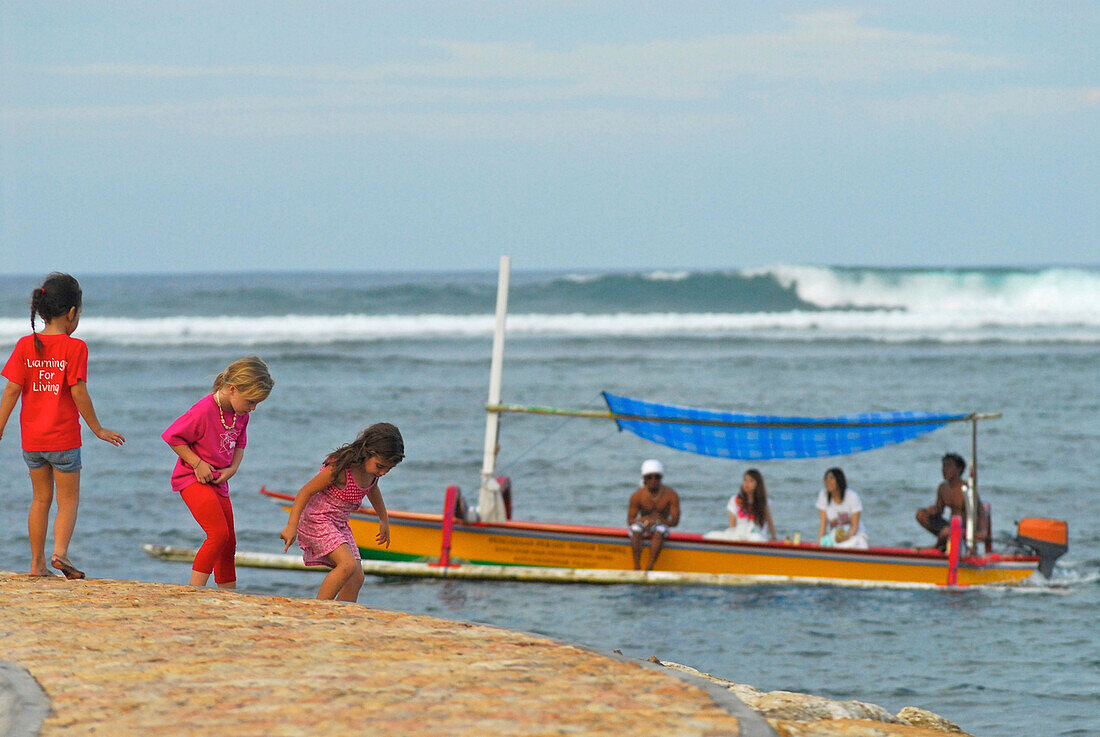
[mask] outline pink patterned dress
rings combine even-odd
[[[342,544],[346,544],[357,560],[361,560],[359,550],[348,523],[349,514],[358,509],[367,493],[377,485],[377,478],[366,488],[359,488],[349,469],[345,471],[345,485],[342,490],[333,483],[309,499],[304,508],[298,524],[298,543],[303,552],[303,560],[306,565],[333,567],[334,562],[327,556]]]

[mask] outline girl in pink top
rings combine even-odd
[[[329,454],[318,474],[299,490],[292,507],[288,523],[280,535],[285,544],[284,553],[297,537],[306,565],[332,568],[321,584],[317,598],[356,602],[364,578],[359,550],[348,524],[350,514],[359,508],[365,496],[379,517],[378,543],[389,547],[388,515],[377,481],[404,459],[403,439],[397,427],[388,423],[377,423],[365,429],[356,439]]]
[[[179,493],[207,537],[195,556],[190,585],[205,586],[212,572],[218,587],[236,589],[235,558],[236,537],[227,481],[239,470],[247,440],[246,429],[251,411],[268,396],[274,384],[266,365],[260,358],[253,356],[236,361],[215,378],[212,394],[205,396],[165,430],[162,437],[179,457],[172,474],[171,485]]]

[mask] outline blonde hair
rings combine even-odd
[[[214,379],[213,390],[217,391],[231,385],[237,387],[238,391],[248,399],[255,401],[261,401],[267,398],[274,385],[274,381],[265,362],[257,356],[250,356],[233,362]]]

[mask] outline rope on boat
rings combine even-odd
[[[565,414],[555,426],[546,432],[538,439],[516,455],[504,460],[498,460],[498,467],[503,469],[514,468],[516,464],[535,449],[543,445],[569,423],[571,416]],[[557,458],[552,459],[549,463],[556,464],[572,456],[576,455],[583,450],[589,450],[600,446],[605,443],[611,438],[618,435],[618,430],[615,428],[596,441],[585,441],[580,444],[578,450],[572,450]],[[603,401],[602,394],[598,394],[599,402]]]

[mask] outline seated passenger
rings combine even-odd
[[[704,537],[711,539],[760,542],[776,539],[775,530],[768,503],[765,483],[761,473],[756,469],[750,469],[745,472],[739,492],[730,497],[726,509],[728,513],[729,527],[725,530],[706,533]]]
[[[929,507],[918,510],[916,518],[919,524],[937,537],[936,547],[945,551],[950,533],[950,521],[943,516],[945,509],[949,509],[952,516],[959,516],[962,521],[964,534],[966,525],[966,508],[964,496],[965,482],[961,479],[967,463],[959,454],[949,453],[942,458],[942,473],[944,480],[938,487],[935,503]],[[982,504],[975,491],[975,504],[979,511],[978,530],[979,540],[988,537],[987,524],[981,515]]]
[[[824,475],[824,488],[820,491],[815,505],[820,515],[818,538],[818,545],[864,549],[869,547],[868,537],[861,520],[862,514],[862,506],[858,494],[847,486],[845,475],[840,468],[831,468]]]
[[[629,530],[635,571],[641,569],[641,553],[645,538],[650,538],[650,556],[646,570],[652,570],[657,560],[670,528],[678,524],[680,516],[679,497],[675,491],[662,484],[664,467],[658,460],[650,459],[643,463],[641,471],[643,485],[634,492],[629,501],[627,525]]]

